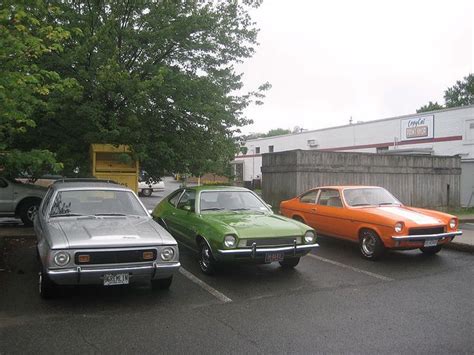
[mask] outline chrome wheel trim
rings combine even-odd
[[[208,246],[204,243],[201,249],[200,265],[203,270],[206,271],[209,269],[210,265],[210,251]]]
[[[39,289],[39,293],[42,294],[42,272],[39,272],[39,283],[38,285]]]
[[[37,205],[32,205],[27,209],[26,213],[27,217],[30,221],[33,221],[36,213],[37,213],[38,207]]]
[[[365,255],[370,256],[374,254],[375,250],[376,241],[374,236],[372,234],[368,233],[365,233],[362,239],[362,250]]]

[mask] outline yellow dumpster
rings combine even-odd
[[[136,192],[138,189],[139,163],[133,157],[129,146],[123,145],[116,146],[109,144],[91,144],[90,153],[91,151],[92,175],[99,179],[109,179],[126,186]]]

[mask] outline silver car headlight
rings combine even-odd
[[[449,225],[450,229],[455,229],[457,224],[457,222],[455,218],[453,218],[449,221]]]
[[[169,247],[166,247],[162,249],[160,253],[160,256],[163,261],[169,261],[173,259],[175,254],[175,250],[173,248]]]
[[[230,248],[232,248],[236,246],[236,240],[235,236],[231,235],[226,235],[224,239],[224,243],[225,247]]]
[[[70,260],[70,255],[66,252],[60,251],[55,254],[53,259],[56,265],[62,267],[68,264]]]
[[[394,229],[396,233],[400,233],[403,230],[404,226],[403,222],[397,222],[394,227]]]
[[[315,233],[312,231],[307,231],[304,236],[304,240],[306,244],[313,244],[315,241]]]

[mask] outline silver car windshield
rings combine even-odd
[[[52,205],[49,215],[50,217],[73,216],[91,215],[100,216],[119,216],[124,215],[147,216],[146,212],[141,205],[133,193],[127,191],[105,190],[93,189],[95,190],[71,190],[58,192]]]
[[[267,206],[252,193],[247,191],[202,191],[200,197],[200,211],[205,213],[205,212],[229,210],[230,211],[253,211],[268,212],[269,210]]]
[[[356,188],[354,189],[347,189],[343,191],[345,201],[348,205],[353,207],[360,206],[370,206],[374,205],[378,206],[389,205],[401,205],[401,202],[399,201],[392,195],[386,190],[382,188]]]

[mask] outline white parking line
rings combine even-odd
[[[201,280],[188,271],[182,267],[179,270],[180,273],[187,278],[199,286],[224,303],[232,302],[232,300],[228,297],[222,293],[218,291]]]
[[[351,266],[335,261],[328,259],[312,254],[311,255],[310,253],[306,255],[309,256],[318,260],[334,265],[344,268],[373,277],[381,280],[388,281],[394,281],[394,279],[378,274],[374,273],[364,270]]]

